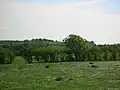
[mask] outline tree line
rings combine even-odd
[[[11,64],[14,59],[16,56],[20,56],[24,58],[25,59],[27,63],[32,63],[33,61],[37,61],[38,63],[45,62],[57,62],[74,61],[105,61],[120,60],[120,44],[115,44],[111,45],[107,44],[103,45],[97,45],[92,41],[90,42],[78,35],[70,34],[70,35],[66,37],[63,41],[55,41],[47,39],[35,39],[31,40],[17,41],[0,41],[0,64]]]

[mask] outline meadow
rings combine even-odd
[[[26,64],[21,67],[22,68],[17,68],[13,65],[12,64],[0,65],[0,90],[120,90],[120,62],[118,61],[95,61],[97,62],[92,62],[93,64],[97,66],[98,67],[91,67],[91,63],[90,65],[89,62],[71,62],[47,63],[42,63],[38,64],[36,63],[30,64]],[[49,67],[46,67],[47,66]]]

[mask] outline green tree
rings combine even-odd
[[[88,45],[87,40],[77,35],[71,34],[63,40],[66,45],[66,47],[71,49],[72,54],[74,54],[75,58],[77,61],[80,60],[80,55],[84,55],[82,53],[88,49]]]
[[[34,57],[35,55],[35,57],[39,63],[40,61],[39,56],[40,56],[46,61],[44,62],[48,62],[49,59],[51,61],[49,62],[54,62],[57,60],[55,59],[57,55],[61,53],[61,50],[62,48],[54,46],[46,46],[48,47],[44,46],[46,47],[33,48],[31,52]]]
[[[6,48],[0,47],[0,63],[3,64],[8,63],[6,64],[11,64],[12,60],[13,60],[15,55],[13,53],[10,49]]]
[[[4,48],[0,47],[0,64],[4,64],[5,62],[5,57],[6,57],[3,51],[3,49]]]
[[[100,53],[101,51],[99,47],[97,46],[95,46],[89,49],[88,50],[88,60],[92,60],[97,61],[95,60],[100,60]]]
[[[101,47],[101,51],[103,54],[103,59],[107,61],[108,59],[109,51],[108,46],[104,45],[105,46]]]

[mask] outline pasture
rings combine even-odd
[[[91,67],[91,63],[90,65],[89,62],[69,62],[49,63],[31,64],[25,65],[21,67],[23,68],[17,68],[13,65],[0,65],[0,90],[120,90],[120,62],[118,61],[97,61],[99,62],[94,62],[92,63],[98,67]],[[47,64],[47,69],[46,67]]]

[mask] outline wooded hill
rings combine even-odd
[[[72,34],[68,36],[62,41],[57,41],[46,39],[36,39],[20,41],[16,40],[17,41],[7,40],[1,40],[0,43],[0,64],[9,64],[13,61],[16,56],[20,56],[24,58],[28,63],[32,63],[33,60],[35,60],[39,63],[44,61],[45,62],[58,62],[63,61],[61,62],[68,61],[101,61],[116,60],[120,60],[120,44],[115,44],[111,45],[107,44],[103,45],[97,45],[92,41],[88,41],[85,39],[77,35]]]

